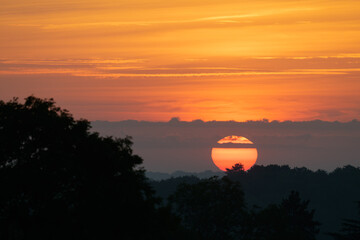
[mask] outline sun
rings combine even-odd
[[[245,171],[251,168],[256,162],[258,154],[256,147],[254,147],[254,143],[248,139],[244,137],[240,136],[236,136],[228,136],[218,141],[216,147],[212,148],[211,156],[214,163],[217,167],[223,171],[226,171],[226,169],[231,169],[235,164],[239,163],[243,165]]]

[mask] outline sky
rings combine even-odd
[[[89,0],[55,1],[0,0],[0,99],[8,100],[14,97],[23,98],[32,94],[39,97],[54,98],[59,105],[68,109],[78,118],[114,121],[130,119],[153,121],[167,121],[173,117],[179,117],[183,120],[190,121],[195,119],[225,121],[229,120],[244,121],[252,119],[292,120],[296,121],[319,119],[329,121],[349,121],[360,118],[360,4],[359,0],[313,0],[309,1],[261,0],[244,1],[238,0],[175,0],[171,1],[157,0]]]
[[[219,171],[219,169],[214,163],[211,156],[212,148],[220,148],[217,142],[227,136],[235,135],[244,136],[252,142],[251,147],[256,147],[258,152],[257,165],[268,165],[272,164],[285,165],[292,167],[304,167],[314,170],[321,169],[330,172],[337,168],[349,165],[360,167],[360,150],[359,146],[360,138],[360,121],[354,121],[343,123],[339,122],[313,121],[296,122],[290,121],[250,121],[246,122],[224,121],[180,121],[176,119],[167,122],[139,121],[120,121],[116,122],[102,121],[92,122],[93,130],[98,132],[103,136],[109,136],[124,137],[128,135],[133,137],[133,151],[144,159],[143,165],[147,171],[171,173],[179,170],[188,172]]]

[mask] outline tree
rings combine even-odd
[[[360,239],[360,218],[358,219],[344,219],[342,224],[342,228],[340,232],[338,233],[330,233],[331,236],[336,240],[356,240]],[[358,202],[358,212],[360,217],[360,202]]]
[[[170,202],[174,205],[175,210],[181,217],[186,228],[197,234],[200,239],[215,239],[219,240],[224,239],[241,239],[246,236],[246,213],[244,199],[244,195],[239,183],[230,181],[227,177],[220,179],[216,177],[209,178],[194,184],[184,184],[178,187],[176,192],[170,198]]]
[[[245,174],[245,171],[243,165],[240,163],[236,163],[231,169],[227,168],[226,170],[226,174],[228,175],[235,174]]]
[[[285,240],[289,239],[296,240],[314,240],[319,231],[318,227],[319,223],[313,220],[314,214],[314,210],[309,211],[308,208],[309,201],[302,201],[298,192],[292,191],[288,197],[288,198],[283,199],[282,203],[278,205],[272,204],[258,212],[254,214],[253,225],[253,239],[262,240]]]
[[[0,101],[0,239],[142,239],[152,237],[159,239],[178,238],[181,231],[174,217],[164,208],[157,208],[158,199],[153,196],[153,191],[149,186],[144,175],[144,170],[140,166],[142,159],[138,156],[133,154],[131,137],[122,138],[100,137],[98,133],[90,132],[90,123],[86,120],[75,120],[69,112],[56,106],[53,99],[40,99],[30,95],[22,105],[16,98],[8,102]]]

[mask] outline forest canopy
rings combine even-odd
[[[98,133],[90,132],[90,123],[86,120],[75,120],[69,112],[56,106],[53,99],[41,99],[31,96],[21,103],[16,98],[8,102],[0,102],[0,239],[142,239],[149,236],[162,240],[164,235],[176,238],[181,235],[176,232],[176,221],[166,210],[157,207],[158,199],[154,198],[153,193],[144,175],[144,171],[140,166],[143,160],[132,152],[132,142],[129,137],[123,138],[100,137]]]

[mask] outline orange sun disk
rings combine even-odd
[[[235,164],[239,163],[243,165],[245,171],[251,168],[255,163],[257,159],[258,155],[257,149],[254,147],[249,147],[249,145],[254,143],[243,137],[229,136],[218,141],[219,144],[229,143],[235,146],[234,147],[228,148],[217,148],[219,147],[212,148],[211,156],[214,163],[217,167],[223,171],[226,171],[226,169],[231,169]],[[239,141],[240,138],[243,141]]]

